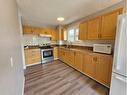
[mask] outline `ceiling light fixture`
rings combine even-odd
[[[62,22],[63,20],[64,22],[64,18],[62,17],[58,17],[57,20],[58,21]]]

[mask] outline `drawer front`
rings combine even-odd
[[[33,53],[31,54],[25,54],[25,57],[28,58],[41,57],[41,54],[39,53]]]
[[[41,62],[41,58],[34,58],[30,59],[27,59],[25,60],[26,64],[31,64],[39,62]]]
[[[40,49],[28,49],[30,50],[25,50],[25,54],[33,54],[40,53]]]
[[[31,64],[39,62],[41,62],[41,58],[40,49],[27,49],[29,50],[25,50],[25,60],[26,64]]]

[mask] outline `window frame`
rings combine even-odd
[[[69,27],[67,30],[67,41],[73,42],[78,41],[79,41],[79,26],[72,26],[74,27]],[[69,32],[70,30],[74,30],[74,35],[73,33],[74,37],[73,35],[73,41],[70,41],[69,38]],[[77,30],[78,28],[78,35],[76,34]],[[78,40],[75,38],[78,37]]]

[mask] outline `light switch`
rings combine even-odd
[[[12,68],[14,64],[13,62],[13,58],[11,57],[10,57],[10,64]]]

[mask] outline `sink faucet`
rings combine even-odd
[[[67,43],[67,48],[71,48],[72,44],[71,40],[70,42],[69,40]]]

